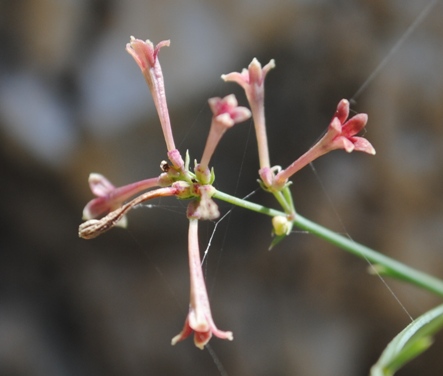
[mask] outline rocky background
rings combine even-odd
[[[77,233],[83,207],[92,196],[86,183],[89,172],[101,172],[117,185],[157,175],[166,150],[152,102],[138,67],[124,49],[130,35],[156,42],[171,38],[171,46],[160,51],[176,143],[182,152],[189,148],[192,158],[200,158],[211,120],[206,98],[235,93],[244,105],[245,99],[238,86],[221,82],[220,74],[242,70],[255,56],[264,64],[274,57],[277,66],[267,78],[267,113],[272,163],[285,166],[301,154],[323,133],[339,100],[353,96],[424,8],[423,1],[318,1],[80,0],[1,0],[0,5],[0,333],[0,376],[225,375],[264,376],[272,375],[341,376],[366,375],[390,339],[411,321],[406,312],[415,317],[441,302],[437,297],[391,280],[384,281],[367,273],[368,264],[310,235],[297,231],[269,253],[270,219],[237,209],[218,225],[205,265],[216,325],[235,334],[234,342],[212,339],[210,350],[198,351],[190,339],[172,347],[169,340],[181,330],[188,306],[188,282],[185,205],[172,198],[131,212],[128,230],[116,229],[93,241],[78,240]],[[443,276],[443,206],[441,197],[443,177],[443,96],[442,3],[437,4],[374,80],[359,94],[352,109],[370,114],[366,136],[378,151],[375,157],[335,151],[293,177],[295,207],[306,216],[432,275]],[[238,125],[225,136],[213,160],[219,188],[242,197],[255,189],[258,166],[252,123]],[[443,341],[441,334],[432,348],[397,375],[441,376]],[[201,225],[202,250],[208,243],[214,223]],[[259,192],[250,199],[273,206],[270,196]]]

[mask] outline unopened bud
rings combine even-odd
[[[279,236],[284,235],[288,235],[290,232],[292,228],[292,222],[291,222],[284,216],[275,216],[272,218],[272,222],[275,235]]]

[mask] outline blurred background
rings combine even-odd
[[[270,253],[271,219],[235,208],[217,227],[205,266],[215,322],[221,330],[233,330],[235,341],[210,340],[211,351],[195,349],[191,338],[172,347],[169,340],[181,331],[189,304],[185,204],[172,198],[130,212],[128,230],[116,229],[90,242],[76,237],[84,205],[93,197],[86,182],[90,172],[101,172],[117,186],[160,174],[159,163],[166,158],[166,148],[150,95],[137,65],[124,49],[131,35],[156,42],[171,38],[171,46],[160,51],[176,144],[183,154],[188,148],[192,159],[200,158],[211,120],[207,98],[235,93],[242,105],[247,103],[238,86],[222,82],[219,75],[243,69],[256,56],[264,65],[273,57],[277,63],[266,82],[266,106],[272,164],[286,166],[310,147],[325,129],[340,98],[352,98],[424,8],[426,1],[226,0],[222,2],[195,0],[0,0],[0,234],[0,376],[205,375],[264,375],[345,376],[366,375],[390,339],[411,321],[400,303],[414,318],[439,303],[438,297],[388,279],[393,295],[379,278],[367,274],[368,264],[308,234],[296,231]],[[366,136],[378,151],[376,157],[335,151],[298,173],[293,180],[294,200],[299,213],[421,270],[443,278],[443,207],[441,197],[443,177],[443,8],[439,1],[378,75],[357,97],[352,110],[369,114]],[[217,177],[216,188],[241,197],[255,190],[258,166],[252,122],[245,122],[226,134],[212,161]],[[433,347],[398,375],[441,376],[443,337],[438,335]],[[202,251],[206,248],[215,223],[203,223],[200,230]],[[272,197],[258,191],[251,200],[275,207]],[[222,214],[231,208],[221,204]]]

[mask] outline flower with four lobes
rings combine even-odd
[[[230,81],[238,83],[245,91],[247,97],[253,99],[251,98],[258,97],[260,100],[264,95],[264,81],[268,72],[275,67],[275,62],[272,58],[263,68],[259,62],[255,57],[249,65],[248,69],[244,68],[241,73],[237,72],[233,72],[228,74],[223,74],[222,79],[226,81]],[[253,102],[256,100],[252,100]]]
[[[243,69],[241,73],[237,72],[222,75],[222,80],[235,82],[243,88],[251,108],[254,124],[258,148],[260,168],[270,168],[270,162],[267,138],[265,121],[264,104],[264,81],[267,74],[271,69],[275,67],[275,63],[273,59],[267,64],[263,68],[256,58],[254,58],[248,67],[248,69]]]
[[[220,128],[221,128],[220,132],[223,133],[229,128],[233,126],[234,124],[242,122],[250,118],[251,114],[250,110],[245,107],[238,106],[238,103],[236,99],[235,95],[231,94],[223,98],[215,97],[208,100],[209,105],[213,114],[213,118],[216,122],[216,123],[221,125]]]
[[[219,338],[224,339],[233,340],[233,334],[229,331],[222,331],[217,328],[213,321],[206,287],[201,266],[200,254],[198,240],[198,219],[192,216],[188,210],[189,222],[188,245],[189,257],[190,279],[190,302],[189,311],[183,330],[171,340],[172,345],[187,338],[194,331],[194,343],[198,348],[203,349],[213,335]]]
[[[83,219],[86,220],[95,219],[121,207],[123,203],[131,197],[145,190],[159,185],[159,178],[153,178],[140,181],[121,187],[116,188],[113,184],[102,175],[97,173],[91,173],[88,179],[89,185],[92,192],[97,198],[91,200],[85,207],[83,211]],[[125,228],[127,224],[127,219],[124,215],[119,221],[117,225]]]
[[[139,66],[151,92],[160,120],[168,151],[169,152],[174,151],[175,147],[170,120],[167,104],[163,75],[158,56],[160,48],[171,45],[169,40],[162,41],[154,47],[153,43],[149,40],[145,41],[131,37],[130,42],[126,45],[126,49]],[[175,166],[179,167],[183,166]]]
[[[325,134],[317,143],[298,159],[285,169],[281,171],[272,179],[273,173],[266,169],[260,170],[260,174],[266,186],[277,190],[282,188],[287,182],[289,177],[319,157],[331,151],[338,149],[343,149],[349,153],[353,151],[361,151],[375,156],[375,150],[369,141],[364,138],[356,136],[366,125],[368,118],[367,114],[359,113],[348,120],[349,112],[349,101],[343,98],[339,103],[336,111],[331,121]]]
[[[358,114],[348,120],[349,112],[349,103],[346,99],[340,102],[326,133],[311,149],[284,170],[280,171],[278,166],[270,167],[264,112],[264,81],[267,74],[275,66],[274,59],[262,68],[257,59],[253,59],[248,68],[239,73],[235,72],[221,76],[226,81],[232,81],[241,85],[245,91],[251,110],[239,106],[234,95],[229,95],[224,98],[211,98],[208,103],[213,113],[210,131],[200,163],[195,166],[193,174],[189,169],[189,155],[184,162],[180,153],[175,147],[166,99],[163,75],[158,57],[160,47],[169,46],[169,41],[163,41],[155,46],[149,40],[145,41],[132,37],[126,48],[140,68],[151,92],[160,120],[167,148],[167,154],[172,165],[164,161],[160,164],[162,172],[158,177],[143,180],[120,187],[115,187],[102,175],[95,173],[90,174],[89,183],[91,190],[96,197],[87,204],[83,212],[83,217],[86,221],[79,226],[79,236],[86,239],[92,239],[113,227],[126,225],[126,212],[148,200],[163,197],[174,196],[179,199],[191,199],[186,213],[189,220],[188,249],[190,276],[190,304],[183,331],[172,339],[173,345],[189,336],[194,331],[194,344],[202,350],[214,334],[218,338],[233,340],[232,332],[219,330],[215,325],[212,316],[201,264],[198,236],[198,220],[212,220],[218,218],[220,214],[217,205],[212,198],[216,191],[212,184],[214,180],[214,172],[209,170],[209,162],[223,134],[235,124],[253,117],[258,146],[260,168],[259,173],[265,188],[281,199],[280,191],[287,186],[289,177],[318,157],[332,150],[343,149],[349,152],[356,150],[375,155],[375,150],[366,139],[356,136],[364,127],[367,121],[367,114]],[[273,221],[274,233],[280,237],[286,236],[291,230],[295,210],[291,204],[286,212],[288,216],[274,216]]]
[[[321,145],[325,150],[325,152],[337,149],[343,149],[349,153],[353,151],[361,151],[375,156],[375,150],[368,140],[364,138],[355,136],[366,126],[368,118],[367,114],[361,113],[357,114],[348,120],[349,112],[349,101],[343,98],[339,103],[336,111],[325,136],[321,141]]]
[[[208,136],[203,154],[200,163],[195,168],[196,175],[201,182],[207,184],[211,184],[213,181],[213,175],[208,169],[209,162],[219,142],[224,133],[235,124],[245,121],[251,117],[251,113],[249,109],[239,106],[235,96],[232,94],[222,98],[217,97],[213,98],[210,98],[208,102],[213,114],[210,131]]]

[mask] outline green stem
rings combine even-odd
[[[287,199],[287,197],[280,191],[272,193],[274,196],[279,203],[287,214],[294,214],[295,212],[294,208],[291,205],[292,202],[288,202]]]
[[[368,261],[374,265],[376,271],[387,275],[410,283],[414,285],[425,289],[438,295],[443,297],[443,281],[427,274],[419,271],[388,257],[375,251],[348,238],[338,234],[303,217],[297,214],[294,223],[296,226],[309,232],[337,246],[342,249]]]
[[[273,217],[278,215],[283,216],[287,215],[284,212],[277,210],[265,207],[261,205],[244,200],[230,195],[217,190],[212,197],[232,204],[243,208],[263,214]]]
[[[292,209],[291,214],[295,214],[295,209],[293,201],[291,192],[288,185],[287,185],[283,188],[282,192],[287,201],[291,208]]]
[[[443,297],[443,281],[427,274],[419,271],[377,252],[350,239],[334,232],[303,217],[297,213],[295,217],[294,224],[298,227],[325,240],[350,253],[371,263],[377,272],[398,279],[402,280],[427,290]],[[244,200],[238,198],[217,190],[213,197],[256,212],[270,216],[285,215],[282,211],[272,209]]]

